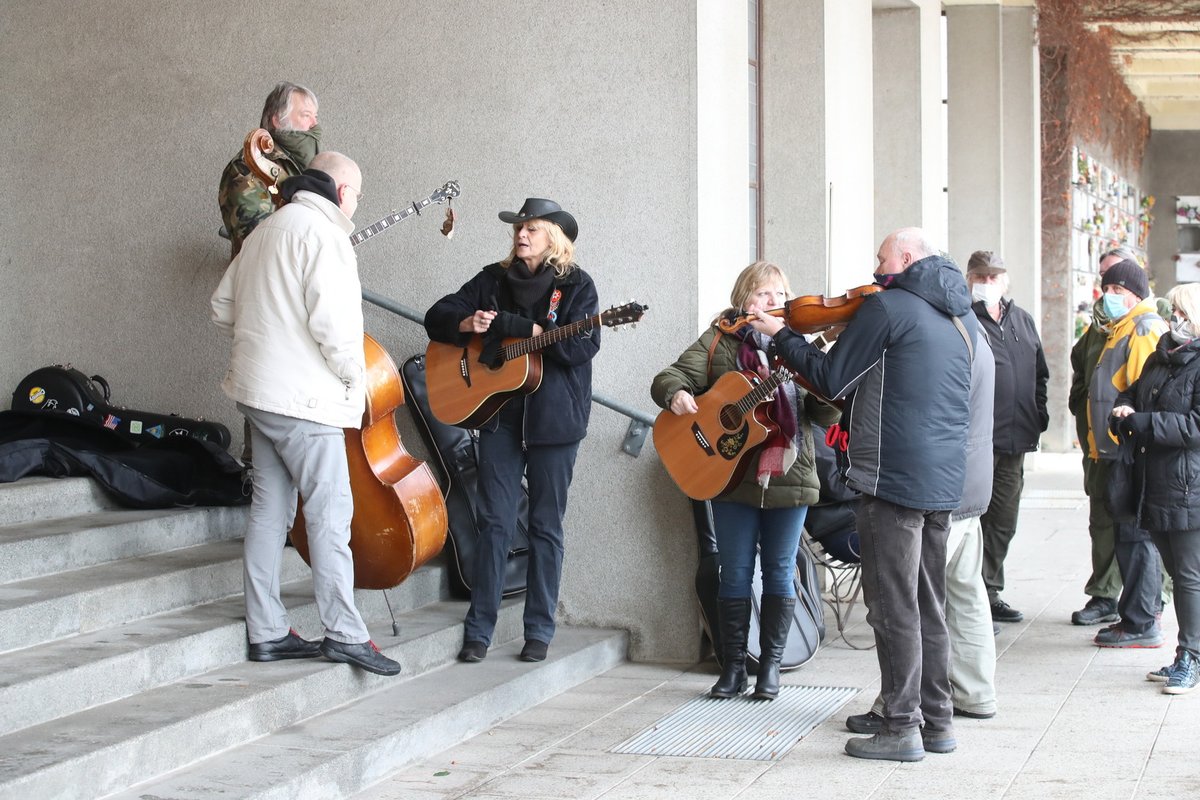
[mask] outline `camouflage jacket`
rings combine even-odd
[[[231,258],[237,255],[245,239],[259,222],[275,210],[266,186],[250,169],[240,154],[229,162],[221,176],[218,194],[218,202],[222,219],[231,241]],[[268,156],[283,168],[286,178],[301,173],[301,168],[281,147],[277,147],[276,152]]]

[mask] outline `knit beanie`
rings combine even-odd
[[[1145,300],[1150,294],[1148,279],[1146,272],[1133,260],[1123,260],[1109,267],[1105,272],[1102,278],[1102,289],[1110,285],[1119,285],[1130,291],[1140,299]]]

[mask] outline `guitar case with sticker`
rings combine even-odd
[[[12,410],[69,415],[112,431],[135,444],[172,436],[182,436],[210,442],[225,450],[232,441],[228,429],[221,423],[169,414],[133,410],[111,404],[109,383],[99,375],[89,376],[67,364],[43,367],[32,372],[20,381],[12,396]]]
[[[448,514],[449,531],[447,539],[452,556],[451,587],[455,595],[465,599],[470,597],[479,534],[476,513],[478,498],[477,432],[442,423],[433,414],[429,405],[424,355],[415,355],[404,362],[400,372],[406,395],[406,406],[411,411],[419,433],[433,456],[430,460],[442,489]],[[528,540],[526,522],[528,515],[527,491],[522,493],[518,508],[516,529],[512,545],[508,554],[502,593],[506,597],[525,592],[528,561]]]

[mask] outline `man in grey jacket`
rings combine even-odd
[[[980,516],[987,510],[992,491],[993,465],[992,457],[995,368],[993,354],[986,337],[978,337],[972,365],[967,462],[962,504],[953,512],[947,541],[946,590],[946,617],[951,653],[950,678],[954,715],[979,719],[991,718],[996,714],[995,665],[995,640],[986,588],[981,571],[984,549]],[[879,695],[868,713],[848,716],[846,724],[850,731],[862,734],[876,734],[883,728],[883,700]]]
[[[949,671],[950,657],[945,615],[946,548],[951,512],[960,506],[965,472],[971,365],[978,327],[962,271],[936,251],[922,230],[908,227],[890,234],[879,247],[876,281],[887,289],[868,296],[827,355],[798,334],[783,329],[780,319],[760,313],[754,327],[772,336],[783,359],[820,393],[832,399],[847,398],[841,425],[849,434],[843,472],[846,483],[861,493],[856,523],[862,544],[862,582],[869,623],[875,631],[884,706],[883,730],[868,739],[849,739],[845,751],[853,757],[905,761],[922,760],[926,750],[945,753],[955,748]]]

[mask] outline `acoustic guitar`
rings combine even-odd
[[[789,370],[781,368],[765,379],[750,371],[732,371],[724,374],[705,392],[695,398],[699,410],[695,414],[677,415],[667,408],[657,416],[653,429],[653,439],[661,460],[671,477],[688,497],[698,500],[709,500],[725,492],[741,480],[751,460],[777,427],[769,415],[767,405],[778,388],[794,377]]]
[[[426,353],[426,374],[430,408],[435,417],[445,424],[466,428],[478,428],[492,418],[508,400],[515,396],[531,394],[539,388],[542,378],[541,350],[553,344],[592,330],[601,325],[612,327],[639,321],[648,307],[632,302],[528,338],[508,338],[503,341],[498,365],[487,365],[479,362],[483,346],[483,337],[474,334],[465,346],[430,341]]]

